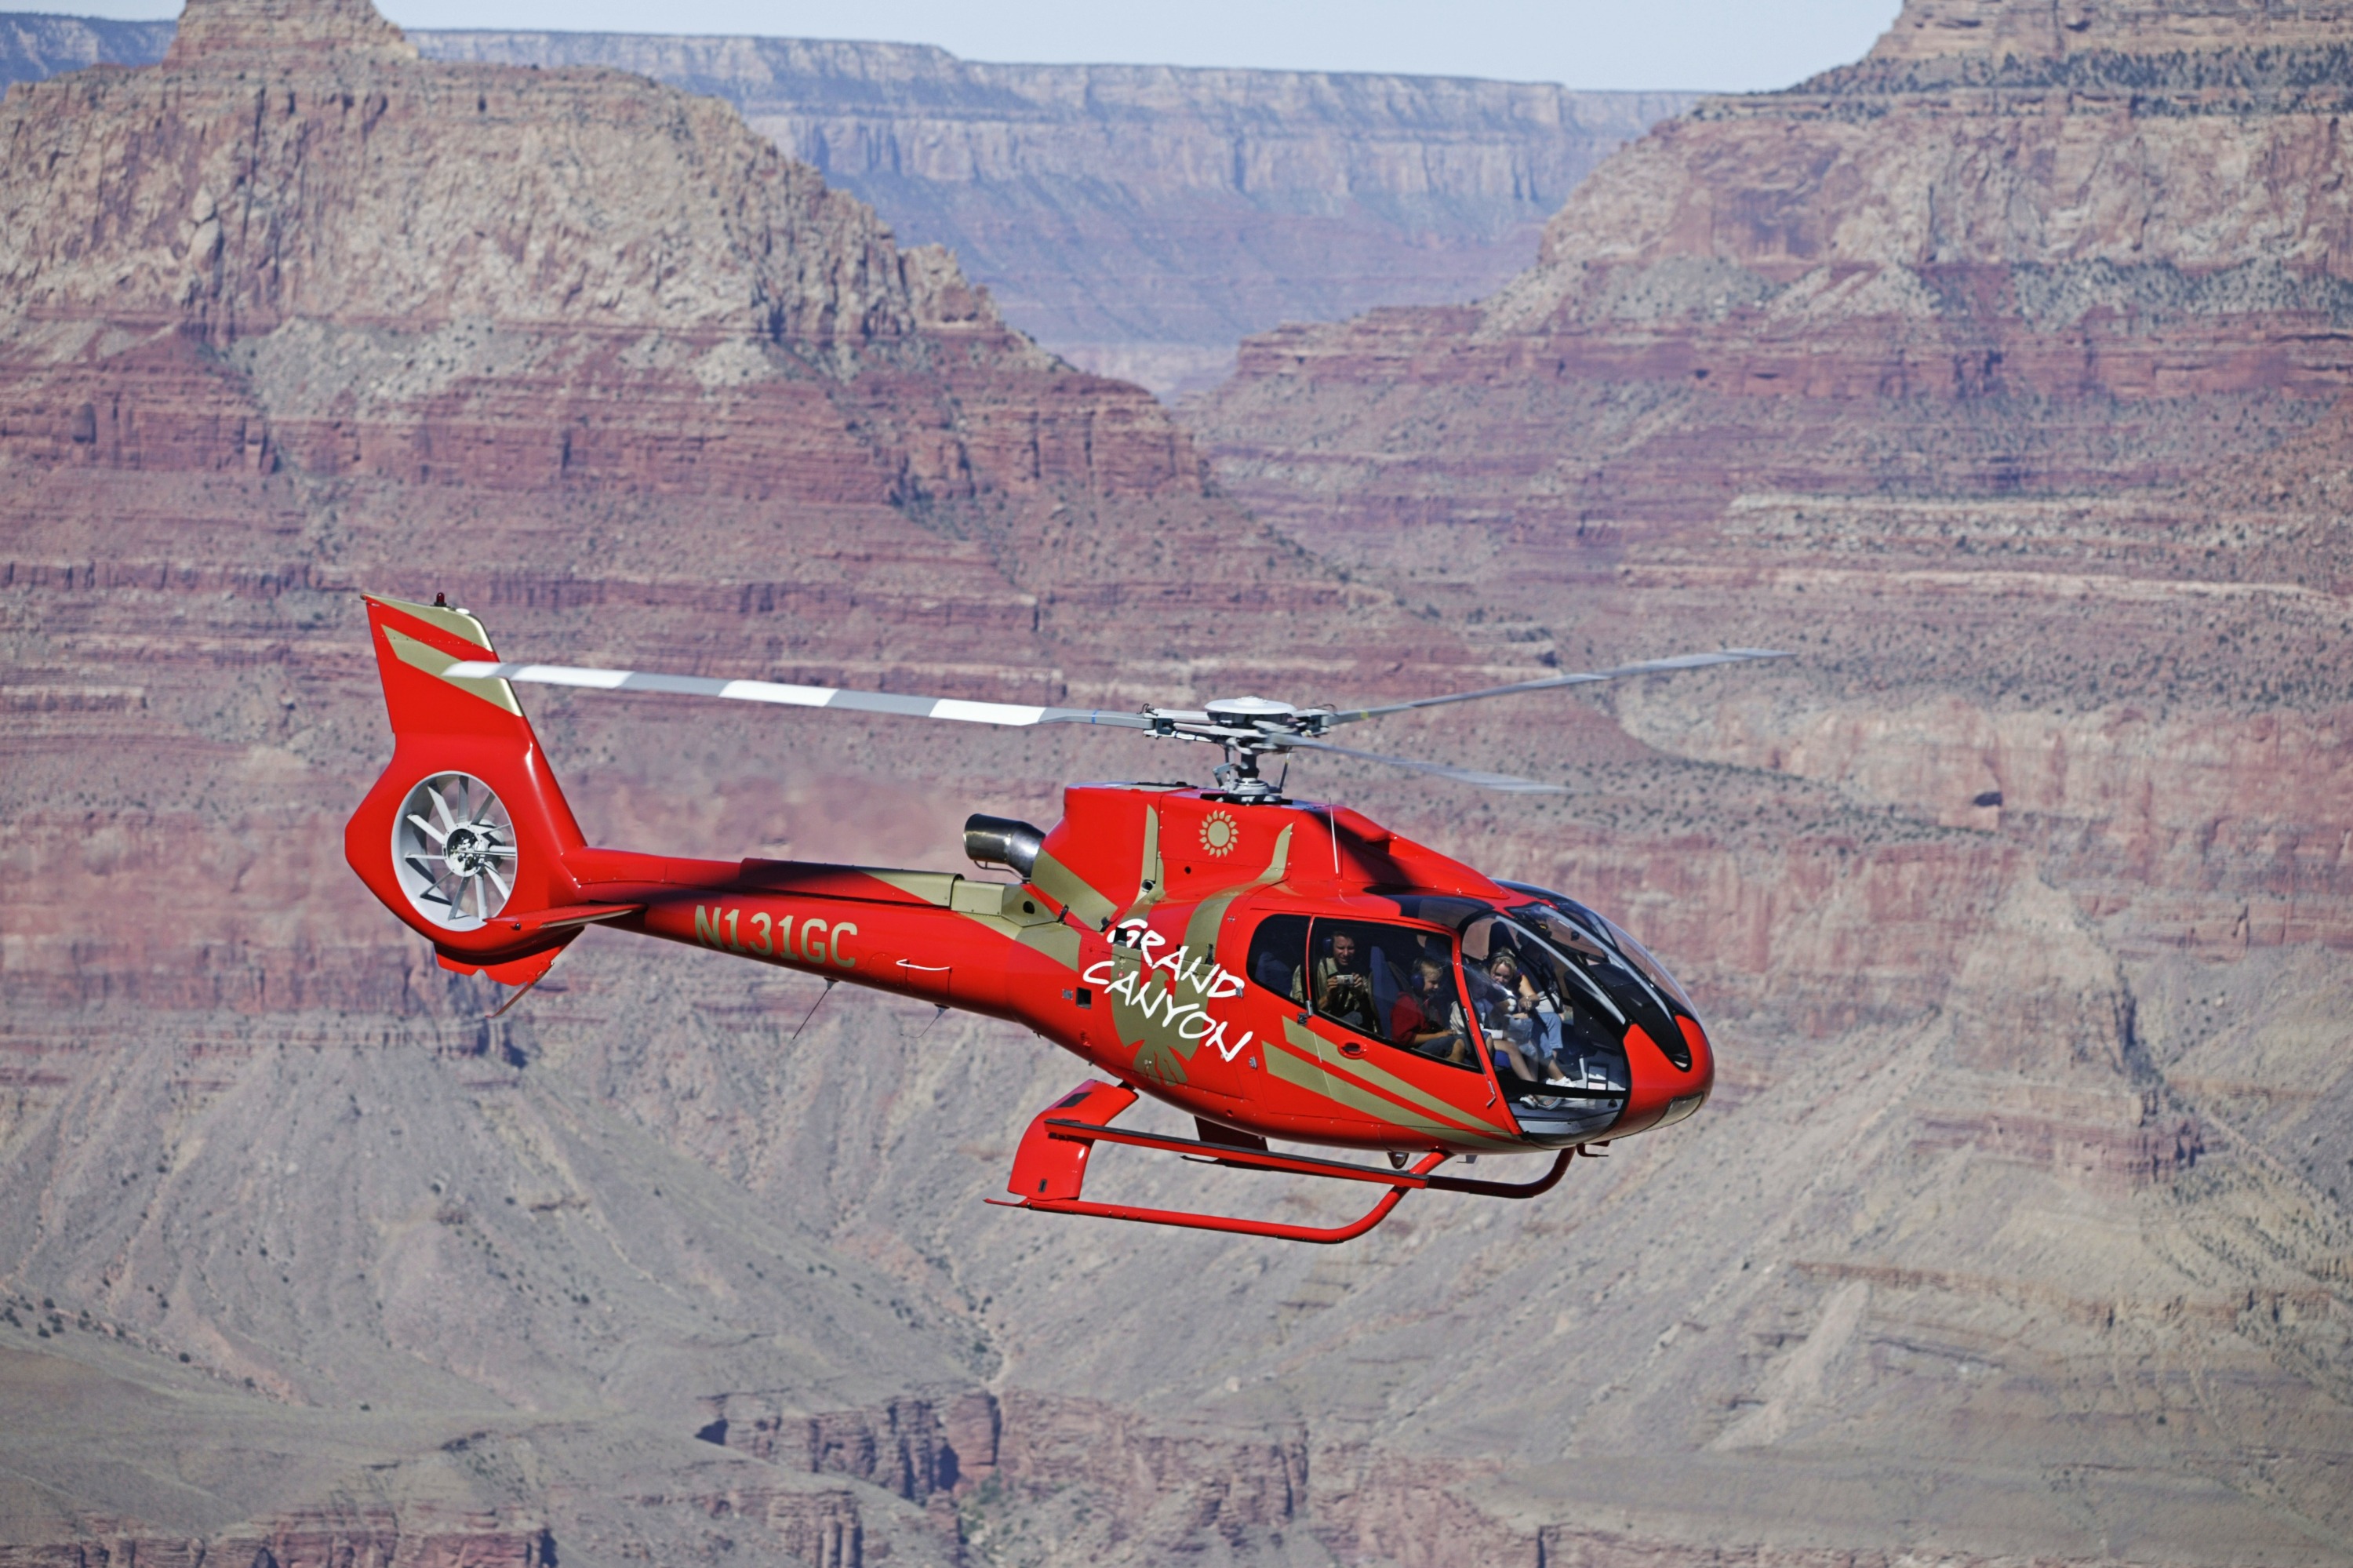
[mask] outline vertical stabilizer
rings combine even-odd
[[[547,929],[530,916],[579,901],[579,891],[565,863],[584,839],[507,681],[450,678],[445,672],[459,662],[497,658],[481,623],[463,609],[368,596],[368,622],[395,740],[394,758],[346,826],[346,859],[380,902],[434,943],[444,962],[459,969],[490,967],[512,973],[515,960],[554,953],[577,928]]]

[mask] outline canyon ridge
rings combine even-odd
[[[2340,17],[2325,6],[1911,5],[1870,58],[1786,92],[1709,101],[1605,163],[1551,222],[1537,264],[1476,305],[1389,311],[1253,339],[1235,379],[1172,415],[1141,388],[1074,370],[1010,328],[946,250],[910,245],[719,103],[617,71],[430,60],[360,0],[195,0],[163,61],[16,85],[0,113],[0,610],[7,763],[0,770],[0,1549],[11,1562],[1082,1563],[2306,1563],[2353,1557],[2346,838],[2347,470]],[[1078,1068],[1014,1029],[588,933],[520,1008],[438,969],[342,866],[340,823],[389,753],[356,597],[362,588],[470,605],[510,655],[1116,707],[1255,688],[1308,700],[1414,694],[1735,641],[1790,647],[1790,662],[1398,723],[1385,747],[1570,781],[1566,799],[1467,796],[1320,761],[1303,785],[1493,871],[1556,885],[1623,916],[1695,990],[1725,1065],[1711,1105],[1525,1206],[1419,1194],[1366,1241],[1325,1252],[992,1210],[1019,1128]],[[1124,736],[940,736],[824,714],[762,719],[533,693],[532,714],[592,838],[638,847],[952,866],[967,810],[1052,820],[1060,780],[1166,773],[1189,762]],[[1097,1175],[1105,1195],[1177,1206],[1221,1190],[1196,1169],[1141,1158]],[[1271,1184],[1277,1213],[1331,1218],[1326,1198]]]
[[[729,101],[784,151],[875,207],[902,241],[947,245],[1015,327],[1076,365],[1169,393],[1203,387],[1229,373],[1240,338],[1286,323],[1337,320],[1375,305],[1471,299],[1501,284],[1532,258],[1544,223],[1604,156],[1691,104],[1691,93],[1578,91],[1553,85],[1368,74],[978,63],[925,46],[754,37],[415,29],[407,35],[426,58],[542,67],[598,66],[627,70]],[[0,85],[97,63],[154,64],[169,46],[174,24],[0,14]]]

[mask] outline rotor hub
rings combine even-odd
[[[517,865],[516,838],[511,817],[493,791],[483,781],[463,773],[441,773],[422,780],[407,794],[394,824],[392,851],[396,873],[416,912],[432,924],[453,930],[478,929],[502,908],[512,893]]]
[[[470,823],[452,830],[443,850],[451,868],[460,875],[470,878],[481,875],[496,862],[494,836],[485,824]]]
[[[1233,754],[1234,759],[1213,769],[1219,798],[1239,804],[1263,804],[1280,802],[1283,798],[1278,785],[1262,778],[1257,771],[1255,755],[1248,753]]]
[[[1300,711],[1293,705],[1252,695],[1210,700],[1203,709],[1210,723],[1222,728],[1286,732],[1294,726]]]

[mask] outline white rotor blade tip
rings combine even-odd
[[[1039,723],[1045,711],[1042,707],[946,699],[936,701],[930,716],[934,718],[1017,726],[1031,726]]]
[[[762,702],[788,705],[822,707],[836,694],[836,689],[740,679],[727,681],[713,694],[724,699]]]

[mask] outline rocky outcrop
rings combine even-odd
[[[704,1402],[716,1414],[699,1436],[797,1473],[845,1475],[930,1507],[948,1535],[985,1560],[1012,1544],[1034,1510],[1050,1507],[1081,1535],[1150,1557],[1220,1549],[1244,1555],[1280,1550],[1283,1536],[1310,1532],[1309,1453],[1304,1428],[1272,1436],[1208,1423],[1159,1420],[1098,1401],[1014,1391],[1001,1399],[977,1389],[942,1397],[898,1399],[881,1408],[797,1414],[793,1392],[717,1395]]]
[[[1819,777],[1953,823],[2026,837],[2126,952],[2191,945],[2220,955],[2253,929],[2286,942],[2353,943],[2337,800],[2348,686],[2329,647],[2348,591],[2339,410],[2353,327],[2353,220],[2336,131],[2348,25],[2324,7],[1919,5],[1910,6],[1873,58],[1780,93],[1713,101],[1611,161],[1553,220],[1540,264],[1473,310],[1388,313],[1254,340],[1238,381],[1198,412],[1226,483],[1315,543],[1403,570],[1449,550],[1448,592],[1556,639],[1577,625],[1703,625],[1801,654],[1771,700],[1695,710],[1685,693],[1636,694],[1619,709],[1640,736],[1678,750]]]
[[[2,111],[12,174],[0,186],[0,278],[6,279],[11,392],[0,408],[0,444],[37,460],[145,470],[295,469],[316,477],[375,472],[522,488],[620,482],[867,503],[1033,488],[1050,470],[1113,491],[1198,491],[1189,454],[1140,394],[1060,369],[1007,328],[943,252],[898,249],[870,210],[749,133],[725,106],[604,71],[532,72],[429,63],[373,12],[255,5],[223,19],[199,7],[158,69],[84,75],[16,88]],[[103,211],[56,202],[54,192],[77,182],[110,192]],[[1025,382],[1018,412],[989,386]],[[470,157],[435,155],[460,141]]]
[[[947,246],[1018,328],[1077,365],[1168,392],[1221,376],[1241,336],[1287,322],[1331,320],[1381,303],[1474,297],[1523,267],[1545,219],[1609,152],[1690,104],[1688,93],[1578,92],[1558,87],[1433,78],[1145,67],[1005,65],[966,61],[930,47],[871,43],[621,34],[417,31],[409,36],[428,58],[535,67],[621,69],[729,101],[787,155],[874,206],[904,241]],[[0,20],[0,84],[102,60],[144,65],[162,56],[169,26],[24,16]]]
[[[301,1510],[280,1518],[252,1522],[206,1539],[164,1535],[119,1520],[85,1519],[72,1539],[42,1544],[0,1543],[0,1563],[10,1568],[195,1568],[214,1562],[268,1563],[279,1568],[342,1568],[353,1563],[381,1563],[386,1568],[553,1568],[557,1560],[552,1535],[535,1520],[491,1512],[450,1517],[446,1510],[348,1507]]]
[[[2312,400],[2074,405],[1709,388],[1728,375],[1585,382],[1571,349],[1748,330],[1736,276],[1662,262],[1586,337],[1433,333],[1478,311],[1368,323],[1333,341],[1386,344],[1378,387],[1301,374],[1262,404],[1265,434],[1419,407],[1448,426],[1293,441],[1248,480],[1344,566],[1270,531],[1201,481],[1187,439],[1142,395],[1055,367],[849,204],[707,105],[615,75],[413,60],[366,15],[215,0],[179,64],[57,79],[9,95],[5,328],[0,496],[0,1378],[21,1413],[5,1537],[48,1552],[106,1515],[139,1542],[233,1540],[346,1499],[534,1523],[560,1561],[947,1563],[1876,1561],[1905,1547],[1951,1560],[2306,1563],[2348,1517],[2347,981],[2331,948],[2336,842],[2300,780],[2332,756],[2327,599],[2343,438]],[[1380,748],[1563,779],[1567,797],[1487,799],[1304,759],[1290,779],[1497,872],[1561,887],[1625,918],[1694,989],[1725,1065],[1712,1103],[1672,1130],[1614,1146],[1530,1204],[1420,1192],[1361,1244],[1314,1250],[995,1210],[1017,1133],[1081,1071],[1007,1026],[590,931],[518,1006],[440,969],[349,878],[338,831],[387,753],[353,588],[472,605],[510,655],[1115,706],[1254,689],[1314,701],[1451,691],[1700,641],[1792,641],[1804,662],[1630,688],[1606,707],[1543,696],[1389,721]],[[545,693],[525,700],[589,833],[640,848],[954,867],[966,810],[1051,820],[1061,781],[1193,769],[1142,736],[984,733]],[[1107,1198],[1336,1223],[1345,1197],[1120,1150],[1092,1177]],[[2088,472],[2152,429],[2185,481],[2063,493],[1994,440],[2023,429]],[[1918,482],[1798,488],[1874,455]],[[233,269],[190,264],[200,185]],[[1358,488],[1310,494],[1327,450]],[[1831,312],[1824,355],[1872,345]]]

